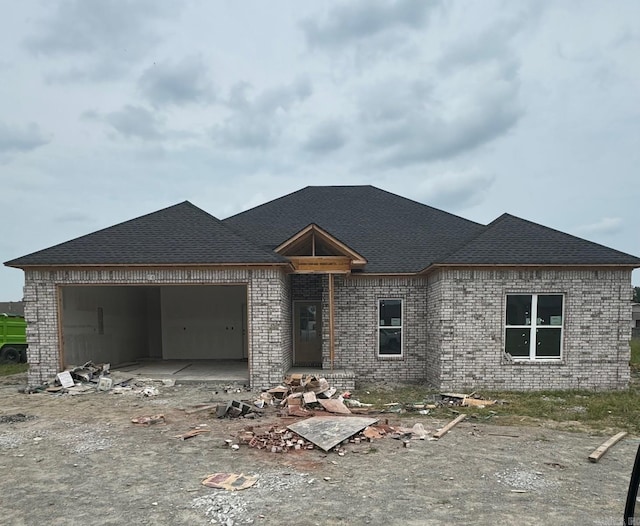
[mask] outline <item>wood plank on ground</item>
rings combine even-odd
[[[590,454],[588,458],[590,462],[595,463],[607,452],[610,447],[611,447],[627,435],[627,432],[620,432],[612,437],[606,441],[600,446]]]
[[[446,434],[454,427],[459,423],[465,419],[467,415],[465,414],[461,414],[453,420],[447,424],[433,435],[433,437],[438,439]]]
[[[205,405],[197,406],[193,408],[185,410],[185,414],[193,414],[199,412],[211,410],[216,410],[218,405],[219,404],[207,404]]]

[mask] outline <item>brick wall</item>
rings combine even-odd
[[[439,311],[439,319],[428,319],[430,352],[437,347],[436,339],[440,340],[441,388],[445,390],[459,390],[483,388],[515,390],[538,389],[624,389],[629,383],[629,359],[631,276],[628,270],[449,270],[439,270],[429,277],[429,314]],[[513,362],[503,353],[505,313],[505,296],[509,293],[563,293],[565,303],[563,353],[560,363]]]
[[[359,383],[376,381],[423,382],[442,389],[541,389],[558,388],[620,389],[628,386],[631,307],[630,270],[462,270],[442,269],[426,277],[334,276],[335,326],[335,351],[334,368],[355,371]],[[292,299],[321,299],[323,306],[323,368],[330,368],[329,345],[328,276],[289,276],[279,269],[139,269],[109,268],[100,270],[28,270],[25,274],[25,314],[28,324],[29,385],[40,384],[59,372],[58,286],[88,284],[149,285],[184,284],[246,284],[248,297],[249,372],[252,388],[265,388],[279,383],[292,362]],[[505,293],[546,293],[565,294],[564,347],[561,363],[512,363],[503,354]],[[403,356],[379,357],[377,353],[378,300],[403,298]]]
[[[99,270],[84,270],[64,269],[52,271],[32,270],[25,271],[25,316],[28,322],[27,337],[28,341],[29,385],[38,385],[54,376],[60,369],[58,322],[58,285],[106,284],[121,285],[216,284],[243,284],[247,285],[248,309],[249,374],[252,388],[268,388],[280,382],[291,360],[291,310],[289,278],[282,270],[274,268],[254,269],[218,269],[106,268]]]
[[[440,273],[430,276],[427,286],[426,341],[426,370],[425,379],[427,384],[433,387],[439,387],[441,379],[441,349],[442,345],[447,343],[444,337],[443,311],[444,303],[444,292],[443,282],[440,278]]]
[[[291,274],[292,299],[295,301],[321,301],[323,290],[323,281],[326,282],[326,276],[319,274]]]
[[[427,345],[426,336],[427,282],[425,278],[407,277],[387,277],[341,276],[335,275],[334,282],[335,328],[334,332],[335,352],[334,368],[354,371],[358,383],[379,381],[406,382],[424,381],[426,374],[426,362]],[[378,348],[378,299],[398,299],[403,299],[403,326],[402,333],[404,353],[401,357],[392,356],[379,357],[377,352]],[[328,286],[323,287],[323,299],[324,330],[323,363],[325,369],[330,366],[328,337]]]

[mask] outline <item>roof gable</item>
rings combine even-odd
[[[478,234],[483,226],[462,218],[371,186],[324,186],[305,188],[228,218],[223,222],[267,249],[272,250],[293,237],[311,223],[318,225],[368,261],[364,272],[375,273],[415,273],[460,247],[465,241]]]
[[[51,265],[133,265],[267,263],[285,263],[285,259],[271,251],[262,249],[235,232],[219,220],[189,202],[185,202],[116,225],[7,262],[8,266],[20,267]]]
[[[321,257],[342,256],[350,259],[352,266],[359,267],[365,266],[367,262],[365,258],[317,225],[312,223],[273,250],[285,257],[298,256]]]
[[[491,223],[474,238],[465,243],[461,248],[438,261],[439,264],[500,265],[615,265],[640,266],[640,258],[532,222],[505,213]]]

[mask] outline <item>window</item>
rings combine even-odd
[[[563,294],[542,294],[514,295],[506,296],[506,317],[505,352],[517,360],[557,360],[561,359],[563,322]]]
[[[383,356],[398,356],[402,355],[402,299],[379,299],[378,355]]]

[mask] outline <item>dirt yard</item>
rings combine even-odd
[[[347,444],[345,456],[319,450],[273,453],[242,446],[237,452],[224,445],[248,424],[258,428],[291,423],[296,419],[284,419],[273,414],[253,420],[217,419],[206,413],[186,414],[184,410],[196,404],[229,399],[251,399],[251,393],[216,393],[216,386],[190,385],[161,388],[158,396],[96,392],[80,395],[18,394],[21,376],[1,378],[0,433],[0,523],[14,525],[74,525],[141,524],[152,525],[245,524],[268,525],[434,525],[457,524],[492,525],[621,525],[631,467],[638,444],[638,437],[628,437],[615,446],[596,464],[587,462],[587,456],[609,436],[562,431],[543,425],[536,427],[506,427],[470,420],[460,424],[439,440],[413,440],[408,448],[399,440],[384,438],[371,443]],[[207,488],[200,483],[207,475],[217,472],[242,473],[259,477],[255,486],[236,492]],[[391,423],[411,426],[419,421],[430,432],[446,423],[426,416],[403,417],[381,415]],[[130,418],[163,413],[167,424],[134,426]],[[206,424],[212,431],[183,441],[173,437],[199,424]]]

